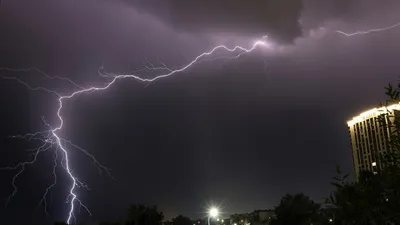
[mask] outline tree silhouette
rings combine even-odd
[[[361,171],[358,182],[346,182],[346,176],[341,176],[339,169],[338,171],[338,175],[334,177],[335,182],[331,182],[337,189],[332,193],[327,201],[327,209],[330,213],[333,224],[384,224],[387,219],[385,215],[386,205],[386,199],[383,194],[384,193],[384,189],[381,177],[379,175],[375,175],[371,172],[367,171]]]
[[[164,217],[161,211],[159,213],[156,206],[146,206],[142,204],[137,204],[139,205],[131,205],[128,210],[127,217],[126,225],[159,225],[161,224]]]
[[[381,161],[383,165],[382,169],[378,169],[375,174],[368,171],[362,171],[357,181],[353,182],[346,181],[347,175],[342,176],[341,171],[337,168],[337,175],[332,183],[336,189],[331,193],[330,197],[327,201],[327,209],[330,215],[333,219],[332,223],[337,225],[350,224],[362,224],[370,225],[380,224],[389,225],[400,224],[400,115],[399,111],[393,110],[385,110],[388,111],[380,116],[380,122],[382,126],[390,132],[389,139],[390,150],[380,155]],[[400,100],[400,85],[393,87],[390,83],[386,89],[386,95],[390,97],[386,104],[399,104]]]
[[[283,197],[282,198],[279,205],[275,207],[275,218],[271,219],[270,225],[302,225],[317,224],[320,220],[320,205],[311,200],[308,196],[306,196],[302,193],[300,193],[293,196],[293,195],[288,194]]]
[[[235,215],[231,215],[231,224],[235,224],[242,225],[250,219],[251,219],[251,216],[248,214],[233,214]]]
[[[181,215],[177,216],[178,217],[172,219],[172,224],[175,225],[192,225],[192,222],[190,218],[182,216],[183,215]]]

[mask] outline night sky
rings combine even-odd
[[[226,215],[274,207],[285,193],[304,192],[320,203],[331,191],[330,180],[338,163],[344,171],[352,172],[352,158],[346,121],[353,116],[384,101],[384,86],[397,80],[400,73],[400,28],[350,37],[338,34],[335,30],[350,32],[388,26],[399,22],[400,1],[396,0],[250,0],[189,1],[185,0],[2,0],[0,6],[0,67],[15,69],[38,68],[50,75],[67,77],[84,87],[104,85],[109,79],[99,76],[98,69],[102,66],[108,73],[125,74],[143,67],[146,59],[158,66],[160,61],[172,68],[179,68],[200,54],[218,44],[251,46],[260,36],[268,35],[275,48],[271,50],[261,48],[234,60],[205,61],[171,77],[148,84],[129,79],[120,80],[105,91],[81,95],[66,102],[62,112],[65,122],[61,135],[94,155],[98,161],[110,169],[114,179],[105,173],[99,174],[91,159],[69,145],[71,166],[75,175],[89,186],[91,190],[77,189],[78,196],[92,212],[91,218],[83,209],[75,211],[78,221],[121,220],[129,203],[157,204],[167,219],[180,214],[196,218],[204,216],[206,208],[212,203],[221,205]],[[66,220],[69,205],[65,202],[71,182],[61,166],[57,167],[57,185],[49,192],[46,216],[43,205],[37,207],[47,187],[52,184],[53,149],[39,155],[37,163],[31,166],[15,181],[19,191],[5,208],[7,197],[13,193],[12,178],[18,171],[0,171],[0,224],[50,224],[55,220]],[[0,168],[33,158],[27,149],[37,146],[38,142],[6,138],[10,136],[45,130],[42,117],[52,126],[57,126],[57,96],[41,91],[31,91],[14,80],[0,79]],[[18,72],[0,68],[0,76],[15,77],[35,87],[42,86],[65,95],[78,89],[64,81],[47,79],[37,71]],[[157,74],[141,72],[142,77],[153,77]]]

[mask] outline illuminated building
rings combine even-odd
[[[382,165],[380,157],[384,152],[390,151],[389,140],[390,142],[390,128],[388,126],[388,121],[393,122],[393,118],[397,116],[400,109],[400,104],[396,104],[385,107],[375,108],[364,112],[347,122],[349,129],[352,150],[353,156],[353,160],[356,178],[359,178],[360,171],[365,170],[371,171],[375,173],[380,169],[382,169]],[[389,117],[388,114],[393,113]]]
[[[230,225],[250,225],[248,224],[255,225],[268,225],[273,217],[275,217],[275,215],[274,210],[256,210],[250,213],[239,214],[235,214],[231,215],[230,220]]]

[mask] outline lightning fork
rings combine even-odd
[[[50,144],[47,142],[46,142],[39,147],[35,149],[34,148],[33,159],[29,160],[30,161],[21,162],[13,166],[11,166],[0,168],[0,170],[18,170],[18,171],[12,180],[13,191],[11,195],[7,198],[6,205],[8,205],[9,201],[14,197],[18,190],[18,189],[15,183],[18,177],[25,171],[26,167],[26,166],[31,165],[35,163],[39,154],[46,151],[52,147],[52,144]]]
[[[37,87],[33,87],[27,83],[15,77],[13,77],[1,76],[0,78],[4,79],[15,80],[19,83],[27,87],[29,90],[34,91],[39,91],[39,90],[54,94],[58,96],[59,97],[61,97],[61,94],[53,90],[48,89],[44,87],[39,86]]]
[[[28,72],[33,71],[38,72],[38,73],[43,75],[47,78],[51,80],[60,79],[58,80],[66,81],[74,86],[79,89],[83,89],[85,88],[81,86],[76,83],[70,79],[64,77],[56,76],[51,76],[49,75],[45,72],[44,71],[34,67],[23,69],[17,69],[4,67],[0,67],[0,71],[3,70],[3,71],[18,72]],[[8,77],[3,77],[6,78]]]
[[[42,203],[44,203],[44,209],[46,214],[48,214],[47,209],[47,195],[50,190],[57,184],[57,178],[56,169],[58,165],[57,161],[58,159],[58,148],[56,148],[55,151],[54,161],[52,173],[53,173],[53,183],[46,188],[45,192],[42,197],[42,198],[39,203],[37,207],[37,209],[39,208]]]
[[[15,168],[22,167],[22,168],[14,178],[12,184],[15,188],[12,196],[14,196],[16,192],[15,181],[16,177],[24,171],[27,164],[33,164],[36,160],[37,155],[41,152],[46,150],[54,145],[57,146],[56,150],[62,152],[62,156],[61,165],[67,173],[72,183],[70,187],[67,201],[70,205],[70,207],[66,221],[69,225],[75,217],[74,213],[75,207],[75,202],[78,202],[80,206],[85,208],[90,215],[90,212],[87,207],[79,200],[75,191],[79,186],[86,187],[86,185],[79,181],[72,171],[68,151],[65,144],[68,144],[76,148],[84,153],[93,160],[94,164],[108,172],[110,171],[104,167],[90,154],[85,150],[75,145],[71,142],[61,137],[59,133],[62,129],[65,122],[62,113],[64,102],[85,93],[89,93],[97,91],[102,91],[107,89],[111,86],[118,80],[129,78],[143,82],[150,83],[163,78],[166,78],[175,74],[185,71],[206,57],[210,56],[219,50],[224,50],[229,53],[240,51],[236,56],[230,58],[238,58],[243,54],[251,52],[260,46],[269,47],[269,44],[265,40],[266,36],[255,42],[249,49],[238,45],[231,48],[224,45],[219,45],[211,49],[210,51],[201,53],[186,65],[174,70],[167,67],[162,63],[162,67],[156,67],[150,63],[150,67],[145,68],[151,71],[167,71],[167,73],[161,74],[151,78],[143,78],[134,74],[103,74],[103,65],[98,70],[99,76],[110,78],[110,81],[102,86],[83,88],[73,92],[67,95],[61,95],[54,91],[41,87],[33,87],[19,79],[8,77],[2,77],[5,79],[12,79],[17,81],[31,90],[41,90],[58,95],[58,106],[56,113],[59,122],[58,126],[49,130],[51,135],[45,139],[43,146],[36,150],[34,160],[18,164]],[[29,134],[24,137],[34,137],[45,132],[37,132],[39,133]],[[41,149],[48,144],[51,146],[43,150]],[[47,188],[44,197],[44,199],[49,190]],[[53,168],[53,177],[55,169],[56,165]],[[49,188],[54,187],[51,184]]]
[[[69,144],[71,146],[79,150],[85,154],[86,155],[93,160],[93,163],[97,168],[100,175],[102,171],[106,171],[109,176],[114,179],[110,172],[110,169],[101,164],[95,157],[86,150],[77,145],[73,144],[70,140],[67,140],[63,138],[60,139],[64,141],[64,142]],[[81,185],[84,186],[86,185]]]
[[[343,31],[338,30],[334,31],[340,34],[344,35],[348,37],[359,35],[363,35],[371,33],[378,32],[387,31],[395,28],[400,26],[400,22],[393,25],[387,27],[372,29],[364,31],[359,31],[352,33],[347,33]]]

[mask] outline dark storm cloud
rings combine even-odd
[[[383,26],[388,23],[392,22],[394,23],[399,20],[399,17],[397,11],[400,6],[400,1],[394,0],[383,0],[379,1],[369,0],[304,0],[304,9],[301,20],[302,27],[308,29],[312,29],[322,25],[327,21],[340,21],[344,23],[352,23],[357,24],[359,29],[368,29],[368,24],[371,26]],[[365,26],[360,27],[363,23]]]
[[[139,11],[133,6],[120,1],[64,1],[56,2],[47,0],[33,1],[17,0],[19,1],[6,1],[0,7],[0,27],[1,33],[0,52],[0,65],[10,67],[38,67],[48,72],[54,72],[59,75],[73,74],[79,77],[75,70],[89,69],[92,75],[103,62],[113,72],[134,70],[141,66],[146,56],[151,60],[157,56],[161,59],[165,59],[164,55],[167,51],[170,59],[172,50],[177,44],[186,46],[193,42],[205,44],[192,35],[179,33],[146,11]],[[202,47],[191,47],[185,54]],[[182,53],[175,50],[174,55]],[[167,59],[164,63],[171,63]],[[132,68],[127,68],[132,64]]]
[[[249,1],[237,0],[221,0],[217,1],[213,0],[191,1],[183,0],[168,0],[163,3],[169,9],[169,22],[177,29],[196,33],[231,32],[239,35],[244,33],[246,34],[263,35],[267,34],[278,42],[286,43],[291,42],[297,37],[301,35],[301,29],[298,21],[300,17],[302,9],[302,0],[253,0]],[[136,4],[147,6],[153,1],[132,1]],[[158,11],[154,12],[164,17],[166,15]],[[151,11],[151,7],[146,8]]]
[[[165,23],[171,26],[178,31],[184,31],[200,35],[220,33],[232,33],[238,36],[245,34],[254,36],[267,34],[274,42],[286,44],[303,35],[307,35],[310,29],[315,29],[323,25],[328,21],[340,21],[344,23],[365,24],[360,28],[367,29],[369,24],[376,27],[383,26],[388,23],[388,15],[389,21],[396,21],[399,19],[396,15],[396,9],[400,6],[400,2],[396,0],[384,0],[380,1],[366,0],[256,0],[249,1],[231,0],[222,0],[218,1],[208,0],[198,1],[176,0],[167,0],[161,2],[157,0],[124,0],[132,4],[138,9],[153,14]]]
[[[286,46],[282,54],[263,49],[244,55],[239,60],[206,62],[194,66],[191,70],[152,84],[144,88],[142,84],[129,80],[119,81],[108,91],[79,96],[66,104],[64,113],[66,126],[63,132],[67,138],[94,154],[97,159],[112,170],[116,180],[98,176],[89,159],[72,151],[74,172],[92,187],[92,192],[78,192],[93,213],[92,219],[113,219],[122,214],[129,203],[157,203],[169,218],[179,213],[196,218],[204,215],[200,213],[205,201],[221,198],[231,201],[224,205],[229,212],[244,212],[275,205],[283,194],[304,191],[313,197],[324,197],[329,194],[329,182],[336,164],[342,164],[344,171],[353,171],[345,121],[355,114],[384,100],[382,86],[398,76],[400,52],[399,29],[350,38],[333,33],[333,29],[345,29],[350,32],[389,24],[399,18],[399,0],[304,0],[304,9],[290,1],[277,0],[266,2],[249,0],[235,1],[216,1],[128,0],[124,1],[74,0],[51,1],[7,0],[0,5],[0,66],[23,67],[27,64],[44,69],[53,67],[69,78],[89,76],[84,69],[92,59],[106,58],[107,70],[114,72],[107,63],[140,65],[145,56],[159,55],[165,64],[182,65],[213,45],[239,39],[246,47],[255,34],[268,34],[287,41],[295,40],[294,45]],[[4,115],[0,138],[10,135],[40,130],[42,114],[52,125],[56,100],[42,98],[39,92],[27,92],[23,86],[0,79],[0,102],[7,107],[0,107]],[[20,192],[8,211],[0,207],[0,217],[9,224],[18,219],[30,220],[26,213],[33,214],[48,182],[37,181],[38,176],[50,178],[51,172],[47,167],[31,177],[32,181],[19,180]],[[55,219],[65,219],[67,210],[64,204],[66,189],[71,184],[62,171],[59,180],[62,184],[53,191],[61,196],[52,200],[51,214],[56,213]],[[0,197],[6,197],[11,190],[10,182],[13,174],[2,175],[3,186]],[[4,157],[0,157],[2,167],[6,158],[18,159],[11,155],[26,148],[10,146]],[[85,86],[97,84],[99,76],[87,78]],[[301,37],[297,22],[300,11],[304,36]],[[32,206],[27,206],[25,196],[31,197]],[[15,75],[23,77],[36,74],[28,73]],[[51,161],[51,156],[47,155],[41,159]],[[31,183],[42,183],[36,189]],[[209,70],[208,65],[218,67]],[[309,27],[314,32],[305,32]]]

